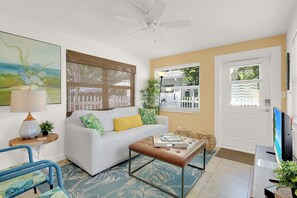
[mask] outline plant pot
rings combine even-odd
[[[50,133],[48,131],[42,131],[43,136],[46,136]]]

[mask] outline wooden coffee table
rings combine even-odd
[[[190,166],[190,167],[202,170],[204,173],[205,167],[205,157],[206,145],[204,140],[198,140],[190,138],[184,138],[185,142],[187,142],[188,146],[187,148],[174,148],[170,147],[166,148],[158,148],[154,147],[153,137],[149,137],[142,140],[136,142],[130,145],[129,146],[129,175],[134,177],[170,195],[174,197],[185,197],[189,193],[191,189],[185,194],[184,191],[184,170],[186,166]],[[182,169],[181,182],[181,195],[179,196],[162,188],[139,177],[132,174],[144,167],[156,159],[179,167]],[[132,171],[131,166],[132,161],[131,154],[132,151],[152,158],[154,159],[138,168]],[[189,164],[198,153],[203,152],[203,167],[199,167]],[[199,178],[198,177],[192,186],[197,182]]]

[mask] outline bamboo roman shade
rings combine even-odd
[[[67,62],[66,66],[67,70],[67,113],[68,115],[75,110],[92,110],[109,109],[119,107],[134,106],[135,80],[136,66],[85,54],[69,50],[66,51]]]

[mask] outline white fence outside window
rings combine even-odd
[[[94,94],[95,95],[89,94],[81,94],[79,95],[69,95],[67,99],[68,101],[68,109],[69,111],[80,110],[87,110],[102,109],[102,95]],[[117,96],[113,95],[109,97],[109,108],[130,106],[130,96]]]

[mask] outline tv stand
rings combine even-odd
[[[270,153],[274,153],[274,148],[270,147],[258,145],[257,144],[256,149],[254,161],[254,165],[251,172],[249,188],[249,197],[256,198],[261,197],[265,197],[264,190],[266,187],[271,186],[276,184],[274,183],[269,180],[274,179],[275,179],[273,171],[277,164],[276,165],[276,160],[275,155],[270,154]]]

